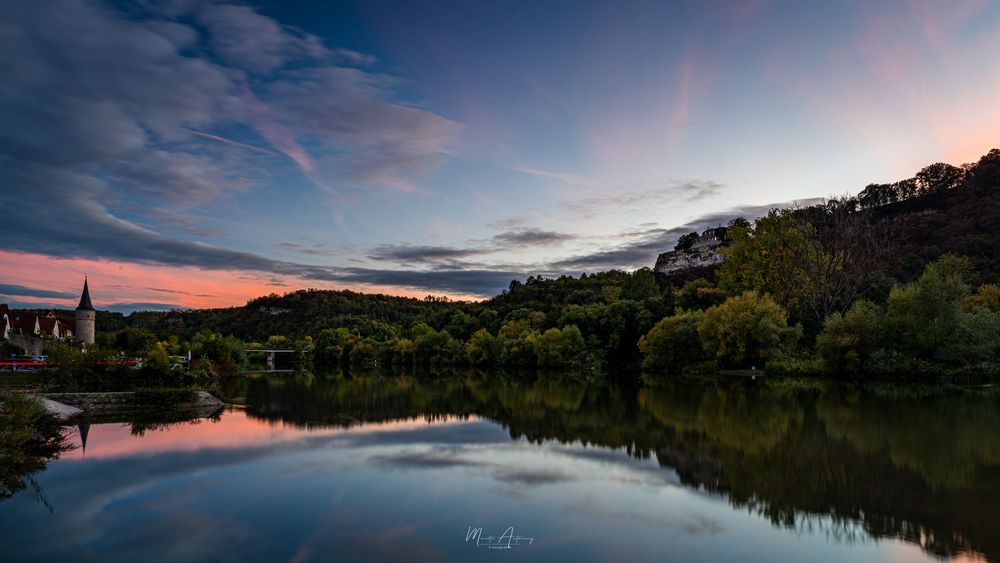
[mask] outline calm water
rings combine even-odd
[[[1000,557],[1000,400],[994,392],[923,394],[885,390],[776,390],[742,382],[635,389],[510,381],[325,380],[310,377],[246,380],[219,392],[237,404],[212,417],[166,424],[98,423],[66,429],[76,448],[33,477],[37,484],[0,503],[0,560],[231,561],[847,561],[994,560]],[[489,549],[488,539],[512,527],[511,549]],[[467,537],[471,528],[482,528],[480,545]]]

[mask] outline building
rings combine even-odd
[[[87,280],[85,280],[82,296],[74,318],[60,318],[54,310],[41,315],[33,311],[11,309],[5,304],[0,304],[0,341],[7,341],[31,354],[38,354],[42,352],[44,338],[65,340],[76,336],[86,344],[94,344],[96,312],[91,301]]]
[[[0,341],[7,340],[13,329],[10,319],[9,310],[7,304],[0,304]]]
[[[86,345],[92,345],[95,341],[95,333],[96,311],[92,304],[89,292],[88,281],[86,277],[80,301],[75,314],[76,325],[75,328],[75,333],[78,339]]]

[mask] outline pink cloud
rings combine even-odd
[[[187,266],[173,266],[78,258],[60,258],[39,254],[0,251],[0,282],[74,294],[81,290],[84,273],[89,276],[91,293],[98,309],[118,303],[160,303],[175,307],[206,308],[240,306],[255,298],[273,293],[281,294],[307,288],[322,289],[349,289],[357,291],[423,298],[429,291],[381,285],[340,284],[274,274],[232,270],[208,270]],[[39,299],[17,297],[19,301],[62,305],[74,308],[77,300]],[[458,294],[445,294],[454,299],[479,300],[477,296]]]
[[[259,99],[247,85],[243,84],[242,90],[244,100],[250,110],[250,119],[254,127],[273,147],[293,160],[303,172],[310,177],[315,167],[313,160],[306,150],[299,144],[292,131],[273,116],[269,106]]]

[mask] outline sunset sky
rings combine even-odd
[[[969,163],[1000,143],[1000,3],[983,1],[741,2],[263,2],[251,5],[191,0],[106,3],[56,0],[0,3],[0,301],[16,306],[74,306],[86,272],[97,308],[122,310],[241,305],[254,296],[309,287],[460,297],[492,296],[516,278],[649,266],[685,232],[763,213],[773,205],[831,195],[856,194],[868,183],[901,180],[930,162]]]

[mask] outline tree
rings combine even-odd
[[[637,270],[624,281],[621,295],[623,299],[637,301],[641,301],[659,296],[659,289],[652,269],[647,267]]]
[[[727,234],[733,241],[731,245],[721,251],[725,258],[719,270],[719,288],[732,293],[751,291],[770,294],[777,303],[787,310],[800,311],[807,297],[809,285],[807,271],[803,265],[807,257],[819,243],[815,237],[815,229],[797,220],[791,210],[772,209],[767,216],[759,218],[750,226],[732,226]]]
[[[362,340],[355,345],[350,351],[348,359],[350,367],[363,368],[371,368],[375,365],[376,351],[372,343],[366,340]]]
[[[704,310],[714,305],[718,305],[726,300],[726,292],[716,287],[704,278],[699,278],[688,282],[678,290],[675,296],[677,307],[687,310]]]
[[[731,226],[728,232],[734,243],[722,251],[726,258],[719,270],[719,287],[732,293],[750,290],[769,294],[796,319],[806,320],[815,332],[832,312],[844,312],[879,273],[881,261],[885,254],[887,234],[885,228],[873,226],[870,212],[857,209],[855,200],[834,198],[824,204],[804,209],[773,210],[765,217],[758,218],[751,226]]]
[[[738,296],[729,298],[723,304],[708,308],[698,329],[699,338],[706,353],[721,367],[740,367],[763,366],[769,360],[779,358],[791,352],[802,333],[800,327],[788,327],[786,311],[768,295],[750,291]]]
[[[116,335],[115,340],[115,347],[120,351],[124,352],[131,357],[145,357],[157,342],[155,335],[148,331],[140,328],[134,328],[130,327],[123,330]]]
[[[480,329],[472,335],[466,345],[466,349],[470,362],[475,366],[493,366],[498,364],[502,350],[502,342],[485,329]]]
[[[978,288],[976,294],[966,301],[966,307],[970,312],[978,308],[987,309],[991,311],[1000,313],[1000,286],[993,284],[984,284]]]
[[[946,347],[946,343],[955,338],[963,313],[962,303],[970,296],[970,287],[966,281],[971,271],[971,264],[968,259],[946,254],[929,265],[919,279],[909,284],[895,287],[890,294],[887,310],[889,329],[895,337],[898,351],[922,360],[932,360],[939,351]]]
[[[570,325],[561,329],[555,328],[547,329],[537,340],[537,344],[535,348],[538,366],[546,368],[567,367],[580,364],[586,351],[585,344],[580,330],[576,326]]]
[[[894,351],[919,360],[951,366],[965,366],[988,362],[995,362],[1000,351],[1000,315],[987,307],[965,308],[970,301],[974,302],[968,281],[972,278],[972,265],[969,259],[952,255],[944,255],[927,266],[923,274],[916,281],[894,288],[890,294],[888,308],[888,330],[895,338]],[[988,303],[991,290],[987,289],[976,295]]]
[[[338,332],[333,329],[323,329],[317,336],[314,342],[312,358],[314,368],[318,371],[322,371],[339,365],[341,359],[342,349]]]
[[[844,314],[837,312],[827,318],[823,331],[817,336],[816,345],[818,354],[827,368],[833,371],[841,371],[851,373],[859,373],[863,371],[876,351],[885,346],[886,313],[882,308],[867,300],[859,300]]]
[[[694,242],[699,238],[699,234],[696,232],[691,232],[681,236],[678,240],[675,246],[675,251],[681,251],[690,249]]]
[[[193,359],[192,372],[206,376],[215,377],[221,375],[234,374],[244,367],[246,362],[245,344],[233,336],[224,336],[218,333],[208,331],[204,331],[197,334],[192,341],[192,351]]]
[[[704,319],[704,313],[700,311],[679,311],[676,315],[662,319],[647,334],[640,338],[638,346],[641,353],[644,354],[643,367],[648,369],[665,370],[675,372],[703,361],[706,357],[698,335],[698,327]]]

